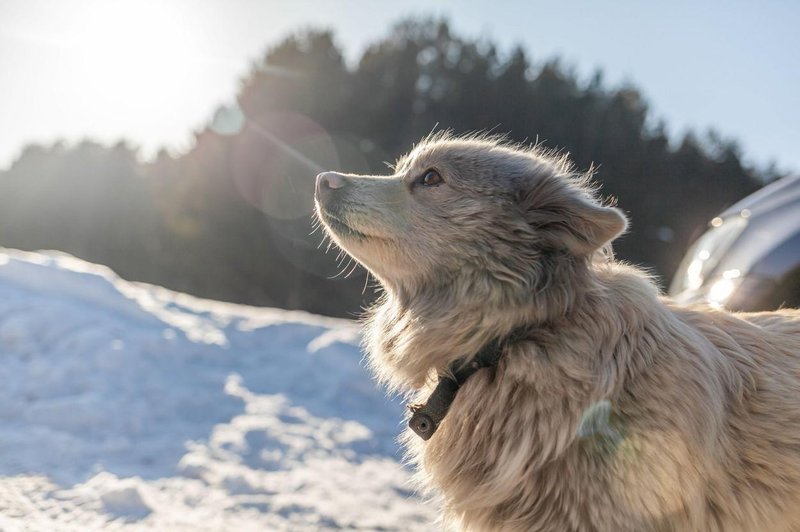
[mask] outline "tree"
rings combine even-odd
[[[270,49],[243,79],[236,98],[243,115],[242,128],[222,132],[210,127],[196,133],[194,148],[175,158],[163,152],[152,163],[139,163],[134,149],[124,144],[106,147],[88,141],[75,146],[28,147],[11,169],[0,174],[0,244],[28,249],[56,248],[111,266],[125,277],[152,282],[207,297],[253,304],[300,308],[332,315],[353,316],[376,295],[362,270],[356,269],[348,279],[329,279],[346,266],[318,249],[321,234],[310,234],[314,175],[324,169],[385,174],[386,165],[435,128],[466,132],[480,130],[506,132],[513,141],[534,142],[568,153],[580,169],[594,168],[603,193],[617,198],[632,220],[632,229],[616,246],[619,257],[648,267],[666,281],[691,241],[717,212],[776,176],[774,171],[748,168],[736,143],[713,131],[700,137],[690,131],[675,148],[669,144],[666,124],[654,121],[645,99],[633,86],[606,88],[600,70],[585,83],[557,59],[532,64],[526,51],[518,47],[503,55],[490,41],[456,36],[444,20],[409,20],[398,23],[384,38],[369,46],[355,66],[348,67],[330,31],[306,31],[290,36]]]

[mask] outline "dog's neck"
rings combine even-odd
[[[371,355],[372,366],[380,380],[395,390],[406,391],[419,388],[432,381],[456,360],[473,355],[495,339],[505,337],[522,325],[546,327],[550,321],[564,319],[576,308],[595,281],[588,266],[574,263],[571,271],[555,272],[540,280],[541,286],[530,286],[521,291],[517,285],[498,288],[496,280],[487,279],[483,272],[466,269],[455,276],[419,286],[413,291],[388,288],[382,300],[369,312],[364,345]],[[561,282],[571,283],[571,290],[559,290]],[[576,291],[576,278],[585,286]]]
[[[461,387],[477,372],[483,369],[495,369],[508,345],[524,340],[529,335],[528,327],[521,327],[506,337],[496,338],[474,355],[458,359],[449,365],[445,374],[439,375],[437,386],[424,403],[412,404],[410,408],[412,414],[408,424],[411,429],[424,440],[430,439],[447,413]]]

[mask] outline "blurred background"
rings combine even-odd
[[[281,3],[239,0],[95,1],[0,0],[0,246],[29,250],[56,249],[111,267],[125,279],[149,282],[207,298],[353,317],[376,296],[365,272],[318,248],[323,235],[310,232],[314,176],[323,169],[360,173],[389,173],[386,166],[432,129],[505,132],[515,141],[538,142],[569,154],[580,169],[596,168],[603,195],[614,196],[632,220],[631,232],[616,243],[618,257],[650,269],[665,289],[691,243],[721,211],[763,186],[798,170],[800,75],[800,5],[792,2],[578,2],[372,2],[307,0]]]

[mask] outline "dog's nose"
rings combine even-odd
[[[336,172],[329,172],[320,173],[316,179],[316,192],[318,200],[324,200],[330,195],[333,190],[341,189],[346,185],[347,181],[345,176]]]

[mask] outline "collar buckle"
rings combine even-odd
[[[511,341],[517,341],[523,339],[524,333],[516,331],[509,336],[502,338],[498,338],[484,346],[469,363],[465,363],[464,359],[458,359],[449,365],[447,375],[440,375],[437,385],[425,403],[408,405],[412,414],[407,425],[420,437],[427,442],[437,430],[454,400],[460,387],[475,373],[481,369],[496,366],[502,354],[503,348]]]

